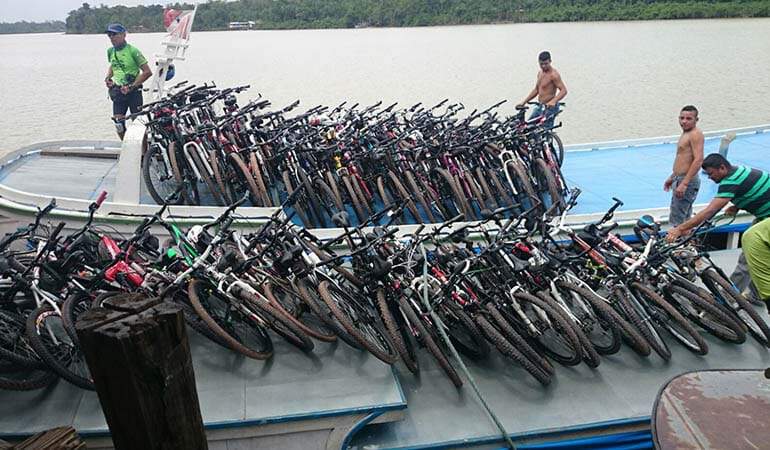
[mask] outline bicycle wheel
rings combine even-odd
[[[336,213],[345,211],[344,206],[340,204],[338,204],[335,196],[331,188],[320,177],[314,180],[315,194],[317,196],[320,207],[320,214],[326,214],[329,218],[329,223],[331,223],[331,217]]]
[[[343,183],[353,206],[357,218],[360,224],[361,223],[368,218],[368,215],[366,214],[354,188],[351,180],[349,176],[343,175],[342,177]]]
[[[313,310],[303,298],[304,297],[287,284],[279,283],[268,281],[262,285],[263,294],[272,302],[273,306],[283,311],[294,320],[304,333],[317,339],[326,342],[334,342],[337,338],[334,329],[326,324]]]
[[[569,316],[558,307],[554,298],[546,291],[540,291],[536,295],[549,304],[554,306],[555,311],[561,315],[572,326],[581,346],[581,358],[589,367],[594,368],[598,367],[601,361],[598,353],[589,339],[580,326],[572,321]]]
[[[669,361],[671,357],[671,353],[667,344],[660,334],[641,303],[627,288],[618,286],[609,295],[615,300],[614,304],[629,321],[639,331],[651,348],[665,361]]]
[[[61,310],[63,326],[74,342],[79,344],[79,341],[75,327],[78,319],[81,315],[90,310],[93,302],[93,300],[90,295],[84,294],[73,294],[68,296],[62,305]]]
[[[190,153],[191,158],[197,168],[200,175],[212,196],[217,206],[224,206],[225,204],[217,186],[209,174],[202,158],[194,148]]]
[[[248,191],[252,205],[257,206],[263,206],[261,200],[260,193],[255,182],[242,158],[236,153],[230,153],[228,156],[236,177],[242,186],[242,190]]]
[[[434,339],[434,335],[430,333],[421,319],[406,297],[399,297],[398,302],[399,309],[402,311],[417,337],[422,344],[435,359],[444,373],[448,376],[454,385],[458,388],[462,387],[463,383],[459,375],[449,361],[448,357]]]
[[[540,201],[537,193],[531,182],[530,178],[521,161],[514,159],[504,162],[504,172],[509,182],[513,187],[516,193],[516,200],[524,210],[531,208]],[[541,206],[540,210],[544,209]]]
[[[366,310],[366,306],[358,305],[357,300],[334,284],[324,279],[318,287],[318,292],[337,320],[351,336],[355,338],[363,347],[380,360],[390,365],[394,364],[398,356],[392,344],[385,333],[380,328],[372,314]]]
[[[50,369],[69,382],[84,389],[95,390],[95,386],[83,354],[64,328],[61,315],[51,305],[45,304],[35,309],[26,319],[26,332],[31,346]]]
[[[481,209],[486,208],[493,210],[499,208],[499,205],[492,190],[487,182],[486,177],[483,172],[483,168],[481,166],[477,166],[474,171],[475,176],[481,186],[481,190],[483,194],[483,205],[480,205]]]
[[[453,344],[460,352],[473,359],[482,359],[488,357],[490,351],[490,347],[484,336],[478,329],[475,323],[459,305],[447,300],[442,302],[436,309],[436,312],[445,326],[445,330]]]
[[[538,194],[547,209],[553,205],[557,205],[553,213],[555,215],[559,215],[563,209],[564,201],[562,193],[550,168],[546,162],[540,158],[535,158],[532,170],[538,185]]]
[[[251,174],[256,184],[261,200],[262,207],[270,207],[274,206],[268,194],[268,189],[263,179],[261,166],[258,159],[255,151],[249,151],[249,167],[251,170]]]
[[[597,353],[604,355],[611,355],[617,353],[622,345],[622,338],[618,325],[608,320],[602,315],[597,312],[593,302],[585,297],[585,292],[578,290],[566,288],[562,288],[561,296],[565,298],[565,302],[570,311],[578,320],[577,324],[586,336]],[[558,282],[557,287],[562,287]]]
[[[470,208],[463,192],[458,185],[456,177],[449,173],[446,169],[441,168],[437,168],[433,170],[439,175],[436,178],[443,194],[445,203],[448,201],[457,212],[457,214],[463,214],[467,220],[471,220],[476,216]]]
[[[384,289],[381,287],[376,290],[376,303],[386,331],[396,350],[409,371],[415,374],[419,374],[419,368],[414,350],[406,343],[409,341],[408,337],[405,333],[406,329],[398,323],[391,311]]]
[[[470,191],[469,196],[464,196],[467,200],[467,204],[470,210],[475,213],[474,202],[477,206],[479,211],[486,208],[485,195],[480,188],[480,182],[476,180],[472,172],[468,170],[463,172],[463,178]],[[458,181],[457,185],[461,194],[464,194],[463,185]],[[480,218],[482,216],[476,215]]]
[[[491,180],[492,184],[490,188],[494,187],[493,196],[500,198],[500,206],[506,207],[513,206],[515,202],[513,198],[509,193],[510,189],[504,188],[502,183],[499,177],[499,170],[491,167],[486,170],[488,180]]]
[[[21,368],[34,369],[47,369],[46,365],[32,347],[26,334],[26,324],[25,316],[11,311],[0,310],[0,359],[7,361]]]
[[[350,179],[354,189],[363,209],[365,214],[367,218],[374,213],[373,212],[371,206],[371,200],[367,194],[368,188],[366,190],[362,185],[363,181],[359,177],[355,176],[351,176]]]
[[[702,337],[684,317],[669,303],[657,293],[650,288],[638,282],[634,282],[630,286],[633,292],[642,297],[646,302],[648,307],[652,309],[651,317],[668,331],[675,339],[681,343],[689,350],[698,355],[704,355],[708,353],[708,346]]]
[[[342,197],[340,193],[339,187],[337,182],[332,172],[327,170],[325,173],[326,183],[331,189],[334,195],[336,204],[340,210],[344,210],[344,205]]]
[[[572,366],[580,364],[582,360],[582,345],[575,330],[567,319],[552,306],[534,295],[524,292],[515,292],[514,298],[522,312],[527,318],[526,322],[519,316],[514,319],[510,311],[504,309],[503,316],[509,317],[518,323],[521,330],[530,337],[531,341],[550,357],[563,365]],[[545,314],[547,321],[541,316],[541,312]]]
[[[212,168],[215,180],[226,204],[231,205],[234,201],[228,189],[232,187],[226,185],[225,175],[223,173],[219,158],[219,152],[215,150],[210,150],[208,155],[209,159],[209,163]]]
[[[219,294],[216,287],[207,281],[199,280],[191,280],[188,285],[188,294],[190,302],[195,311],[212,331],[228,343],[228,347],[250,358],[263,360],[273,355],[273,344],[264,327],[256,323],[241,310],[233,305],[230,301]]]
[[[27,391],[40,389],[48,386],[57,380],[58,376],[54,373],[46,370],[23,369],[21,370],[12,371],[0,373],[0,390]]]
[[[513,360],[520,365],[538,381],[544,386],[550,384],[551,378],[551,374],[547,373],[533,363],[516,349],[483,315],[476,315],[475,321],[479,328],[489,341],[505,356]]]
[[[167,150],[173,174],[177,184],[177,186],[184,186],[181,192],[179,204],[199,205],[199,199],[197,195],[197,186],[192,186],[191,183],[187,182],[183,176],[183,167],[179,164],[184,162],[179,160],[176,147],[176,142],[171,142]]]
[[[414,175],[411,171],[407,170],[404,174],[407,183],[417,201],[421,206],[429,223],[433,223],[437,222],[436,218],[433,213],[432,206],[432,201],[430,197],[426,197],[428,193],[424,193],[416,181]],[[402,197],[403,198],[410,198],[404,186],[400,181],[397,175],[389,170],[388,175],[391,179]],[[400,188],[404,188],[404,192],[401,192]],[[438,211],[442,214],[444,212]]]
[[[564,159],[564,146],[560,138],[556,132],[551,131],[546,138],[550,138],[550,145],[554,159],[555,159],[559,167],[562,167]]]
[[[304,208],[306,208],[301,199],[297,199],[297,201],[291,207],[296,211],[297,215],[300,219],[305,227],[312,227],[313,225],[310,221]],[[290,171],[284,170],[282,173],[282,178],[284,183],[284,187],[289,197],[294,191],[296,187],[292,184]]]
[[[142,172],[145,184],[150,195],[157,204],[163,204],[166,198],[175,192],[179,185],[170,167],[166,163],[163,157],[161,148],[157,145],[151,145],[144,154],[142,160]]]
[[[704,283],[710,290],[724,301],[740,319],[746,326],[749,332],[764,346],[770,346],[770,328],[761,316],[745,297],[734,288],[731,282],[723,277],[714,269],[710,268],[701,273],[701,277]]]
[[[309,352],[313,350],[314,346],[313,342],[303,331],[293,318],[281,309],[270,303],[267,298],[246,290],[240,290],[239,295],[246,301],[251,312],[249,319],[265,325],[284,338],[287,342],[305,352]],[[255,313],[258,318],[253,317]]]
[[[664,291],[674,305],[680,305],[679,311],[686,317],[699,325],[711,334],[724,341],[739,344],[743,343],[746,339],[746,335],[739,324],[729,317],[729,313],[720,309],[717,304],[703,298],[697,293],[675,284],[664,287]]]
[[[295,282],[296,288],[303,300],[316,316],[324,322],[328,328],[334,331],[335,335],[352,347],[363,351],[363,348],[353,336],[351,336],[333,314],[319,294],[317,289],[306,279],[300,279]]]
[[[388,172],[388,176],[398,198],[400,203],[405,203],[407,208],[415,219],[415,223],[425,223],[415,203],[402,182],[396,174],[391,171]],[[414,190],[413,194],[417,200],[426,210],[426,216],[429,220],[432,215],[428,204],[426,204],[424,198],[419,190]],[[383,181],[387,188],[387,182],[383,180]],[[407,174],[411,174],[408,171]]]
[[[648,356],[651,351],[650,345],[639,331],[612,308],[609,303],[588,289],[565,281],[559,281],[556,286],[575,292],[590,303],[595,312],[600,319],[618,328],[623,338],[636,352],[643,356]]]
[[[515,348],[545,373],[551,375],[555,372],[553,366],[547,359],[528,343],[526,339],[517,331],[513,327],[498,310],[496,305],[489,303],[485,307],[486,311],[490,316],[498,328],[503,334],[509,342],[513,344]]]

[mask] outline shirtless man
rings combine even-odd
[[[680,110],[679,123],[683,131],[679,139],[672,173],[666,180],[663,187],[664,191],[673,190],[669,216],[669,224],[674,227],[679,225],[691,217],[692,213],[692,205],[696,198],[700,185],[698,173],[704,158],[704,135],[697,126],[698,118],[698,111],[695,106],[687,105]]]
[[[547,50],[540,53],[538,58],[540,69],[537,75],[536,83],[534,88],[518,106],[522,106],[537,96],[540,104],[534,108],[530,119],[542,115],[544,112],[550,116],[545,125],[549,127],[553,125],[555,113],[559,110],[557,104],[566,96],[568,92],[559,72],[555,68],[551,66],[551,55]]]

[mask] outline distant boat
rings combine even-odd
[[[244,22],[229,22],[228,27],[231,30],[250,30],[254,28],[257,22],[253,21],[246,21]]]

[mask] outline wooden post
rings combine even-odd
[[[137,294],[122,294],[111,298],[109,308],[96,308],[84,314],[79,320],[76,327],[79,340],[94,381],[101,405],[116,449],[164,449],[207,449],[207,442],[203,427],[184,319],[180,307],[156,298],[151,299]]]

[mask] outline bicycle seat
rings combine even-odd
[[[371,273],[373,277],[378,279],[383,278],[388,275],[392,267],[392,263],[388,260],[384,260],[378,256],[373,259]]]
[[[528,261],[519,258],[513,255],[508,255],[513,264],[512,270],[517,273],[529,269],[530,265]]]

